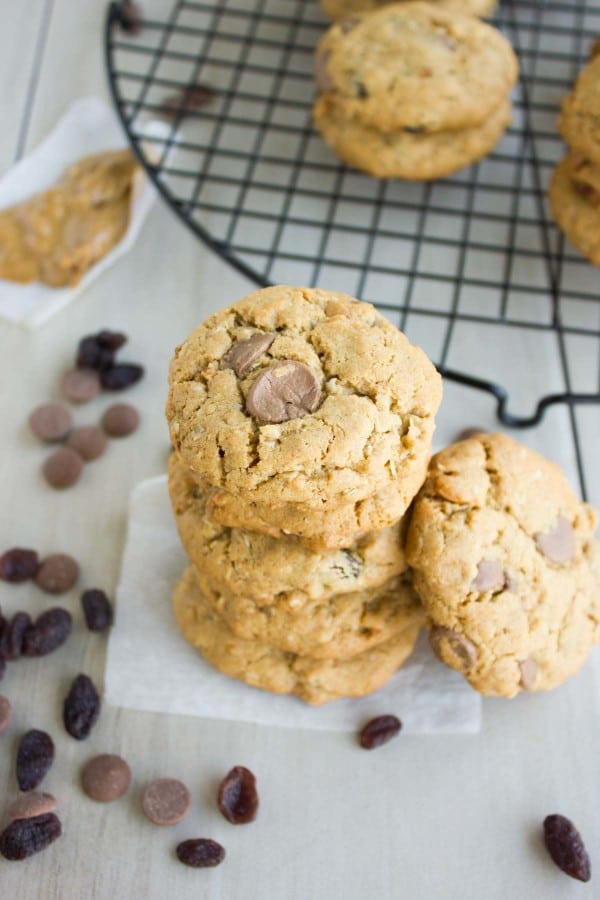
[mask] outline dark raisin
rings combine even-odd
[[[139,34],[143,28],[143,19],[140,7],[134,0],[123,0],[123,2],[116,7],[118,21],[121,28],[125,33],[135,36]]]
[[[46,813],[35,817],[15,820],[0,834],[0,853],[8,860],[22,860],[44,849],[61,835],[62,829],[60,821],[54,813]]]
[[[144,373],[143,367],[136,364],[124,363],[122,364],[117,364],[101,372],[101,382],[103,387],[108,390],[120,390],[128,388],[139,381],[142,377]]]
[[[252,821],[256,818],[259,802],[255,777],[251,771],[242,766],[236,766],[228,774],[221,783],[218,792],[218,806],[224,817],[233,824],[244,824]]]
[[[101,348],[112,351],[114,353],[122,347],[128,340],[127,336],[121,332],[114,332],[104,329],[97,333],[95,337],[98,344]]]
[[[369,93],[366,87],[361,81],[356,84],[356,89],[358,98],[362,99],[366,99],[369,97]]]
[[[27,791],[35,789],[41,782],[51,767],[54,759],[54,744],[50,736],[44,731],[33,729],[25,733],[21,739],[17,752],[16,769],[17,782],[21,791]]]
[[[18,612],[9,620],[5,624],[0,635],[0,657],[6,662],[19,658],[24,651],[24,646],[27,633],[31,627],[31,620],[28,614],[24,612]]]
[[[184,841],[177,845],[176,850],[176,854],[179,860],[186,865],[199,868],[206,867],[213,867],[220,864],[225,857],[225,850],[222,845],[212,839],[199,838]]]
[[[77,368],[101,371],[109,367],[114,364],[114,352],[109,348],[102,347],[99,343],[96,336],[88,336],[80,341],[76,358],[76,364]]]
[[[111,624],[112,618],[112,610],[111,605],[104,591],[97,589],[91,589],[84,592],[81,597],[81,601],[87,626],[90,631],[97,632],[103,631]]]
[[[589,881],[591,876],[591,869],[590,860],[580,833],[569,819],[559,814],[554,814],[546,817],[543,824],[545,844],[552,859],[559,868],[568,875],[583,882]]]
[[[39,616],[31,627],[25,632],[22,649],[22,655],[30,657],[37,657],[50,654],[64,643],[70,635],[72,624],[72,617],[67,610],[60,608],[51,608]]]
[[[33,550],[21,548],[14,548],[5,552],[0,558],[0,579],[8,582],[19,583],[33,578],[37,573],[39,566],[39,560],[37,552]]]
[[[2,680],[4,676],[6,668],[6,662],[4,659],[0,658],[0,680]]]
[[[186,86],[179,91],[166,97],[159,106],[157,111],[163,117],[169,119],[182,119],[189,115],[196,110],[209,104],[213,98],[213,91],[209,85],[197,83],[199,84],[190,84]]]
[[[400,721],[395,715],[383,715],[370,720],[361,730],[359,738],[361,747],[368,750],[376,748],[390,740],[398,734],[402,726]]]
[[[403,131],[410,134],[421,134],[425,132],[425,126],[404,126]]]
[[[74,679],[63,706],[63,718],[66,730],[73,737],[78,740],[82,740],[88,737],[99,716],[101,703],[98,693],[91,679],[87,675],[81,674]]]

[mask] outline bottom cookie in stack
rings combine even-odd
[[[590,161],[579,152],[571,151],[558,165],[554,171],[549,191],[549,197],[553,215],[560,228],[578,249],[594,264],[600,266],[600,165]]]
[[[404,662],[412,652],[424,620],[424,613],[413,591],[399,599],[398,629],[392,636],[363,652],[345,659],[318,659],[283,651],[258,641],[239,638],[210,604],[199,586],[194,568],[190,566],[176,585],[173,594],[173,610],[178,625],[185,639],[200,651],[206,660],[222,672],[255,687],[281,694],[293,693],[315,706],[344,697],[358,697],[371,693],[384,684]]]

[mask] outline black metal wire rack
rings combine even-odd
[[[597,271],[564,242],[549,214],[545,192],[553,166],[565,151],[554,124],[559,103],[584,63],[593,39],[600,33],[600,5],[572,0],[503,0],[495,21],[511,41],[520,59],[521,75],[514,97],[514,121],[503,140],[489,158],[450,178],[431,183],[386,182],[352,171],[337,161],[311,126],[313,52],[328,23],[314,0],[179,0],[166,9],[164,0],[146,1],[143,31],[135,35],[123,31],[123,4],[109,4],[105,32],[106,59],[113,100],[134,150],[170,207],[204,242],[260,286],[280,282],[334,288],[372,301],[427,350],[446,378],[494,395],[499,419],[510,427],[537,425],[550,405],[566,404],[582,490],[586,491],[576,408],[600,402],[600,278]],[[530,408],[520,416],[511,410],[518,385],[512,383],[513,353],[526,353],[534,369],[537,354],[559,358],[556,383],[534,385]],[[177,114],[158,132],[150,126],[166,96],[197,82],[211,86],[213,101],[188,115]]]

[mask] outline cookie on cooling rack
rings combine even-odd
[[[578,152],[571,152],[558,165],[554,171],[549,190],[549,196],[552,213],[559,227],[577,248],[595,265],[600,266],[600,164],[592,162]]]
[[[395,1],[393,0],[320,0],[322,8],[331,19],[336,20],[347,18],[365,12],[371,11]],[[496,0],[431,0],[433,5],[475,16],[486,18],[492,15],[496,7]]]
[[[597,519],[593,508],[577,499],[560,468],[503,434],[481,434],[440,451],[431,461],[427,479],[415,502],[407,536],[406,557],[413,569],[414,583],[428,614],[432,647],[445,663],[463,673],[475,689],[486,695],[511,697],[523,690],[534,691],[552,689],[577,671],[600,638],[600,545],[593,537]]]
[[[226,623],[206,600],[197,584],[194,572],[190,566],[175,587],[173,594],[173,608],[176,621],[185,639],[200,651],[206,660],[223,673],[258,688],[279,694],[293,693],[315,706],[343,697],[358,697],[371,693],[384,684],[404,662],[412,652],[424,619],[423,611],[415,595],[404,607],[402,625],[392,637],[373,647],[348,659],[316,659],[278,650],[258,641],[246,640],[235,635]]]
[[[582,154],[588,159],[600,163],[600,56],[595,56],[580,73],[572,90],[562,101],[560,114],[558,120],[558,128],[566,143],[574,150]]]

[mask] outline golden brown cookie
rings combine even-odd
[[[391,132],[383,132],[346,117],[336,109],[330,112],[326,106],[315,106],[315,125],[335,153],[347,164],[380,178],[400,178],[408,180],[430,180],[446,176],[486,156],[500,140],[511,121],[511,104],[505,99],[484,123],[459,130],[443,130],[434,132],[412,133],[401,129]]]
[[[580,73],[572,90],[562,101],[558,124],[559,131],[568,145],[589,159],[600,164],[600,56],[594,56]]]
[[[291,504],[305,512],[333,510],[337,505],[354,505],[375,494],[402,488],[407,506],[420,485],[433,434],[435,416],[441,397],[441,379],[428,357],[370,305],[341,294],[313,289],[278,286],[258,291],[208,318],[176,351],[170,370],[170,391],[166,410],[173,444],[187,466],[210,486],[223,489],[244,501],[275,508]]]
[[[173,607],[177,623],[185,639],[200,651],[207,661],[225,674],[243,681],[252,686],[276,693],[294,693],[315,706],[342,697],[356,697],[369,694],[384,684],[411,654],[422,624],[423,616],[421,607],[417,603],[407,612],[406,627],[392,638],[348,660],[320,660],[284,652],[255,641],[238,638],[206,601],[196,583],[193,570],[189,568],[174,588]]]
[[[322,8],[331,19],[337,20],[346,18],[385,6],[394,0],[320,0]],[[496,7],[496,0],[431,0],[432,5],[484,18],[491,17]]]
[[[500,434],[482,434],[448,447],[432,458],[428,477],[414,504],[408,532],[406,550],[415,585],[430,619],[432,646],[443,661],[462,672],[477,690],[487,695],[512,697],[522,690],[545,690],[555,687],[579,669],[600,637],[600,545],[593,538],[597,520],[593,508],[577,500],[560,468],[508,437]]]
[[[594,264],[600,266],[600,166],[592,163],[576,152],[571,152],[558,165],[554,171],[549,190],[549,196],[552,213],[559,227],[577,248]]]
[[[319,94],[315,104],[315,120],[349,119],[382,132],[396,132],[401,128],[423,131],[457,130],[482,124],[506,99],[517,78],[518,64],[511,46],[497,29],[473,17],[422,2],[392,4],[333,25],[319,43],[316,53],[316,77]]]

